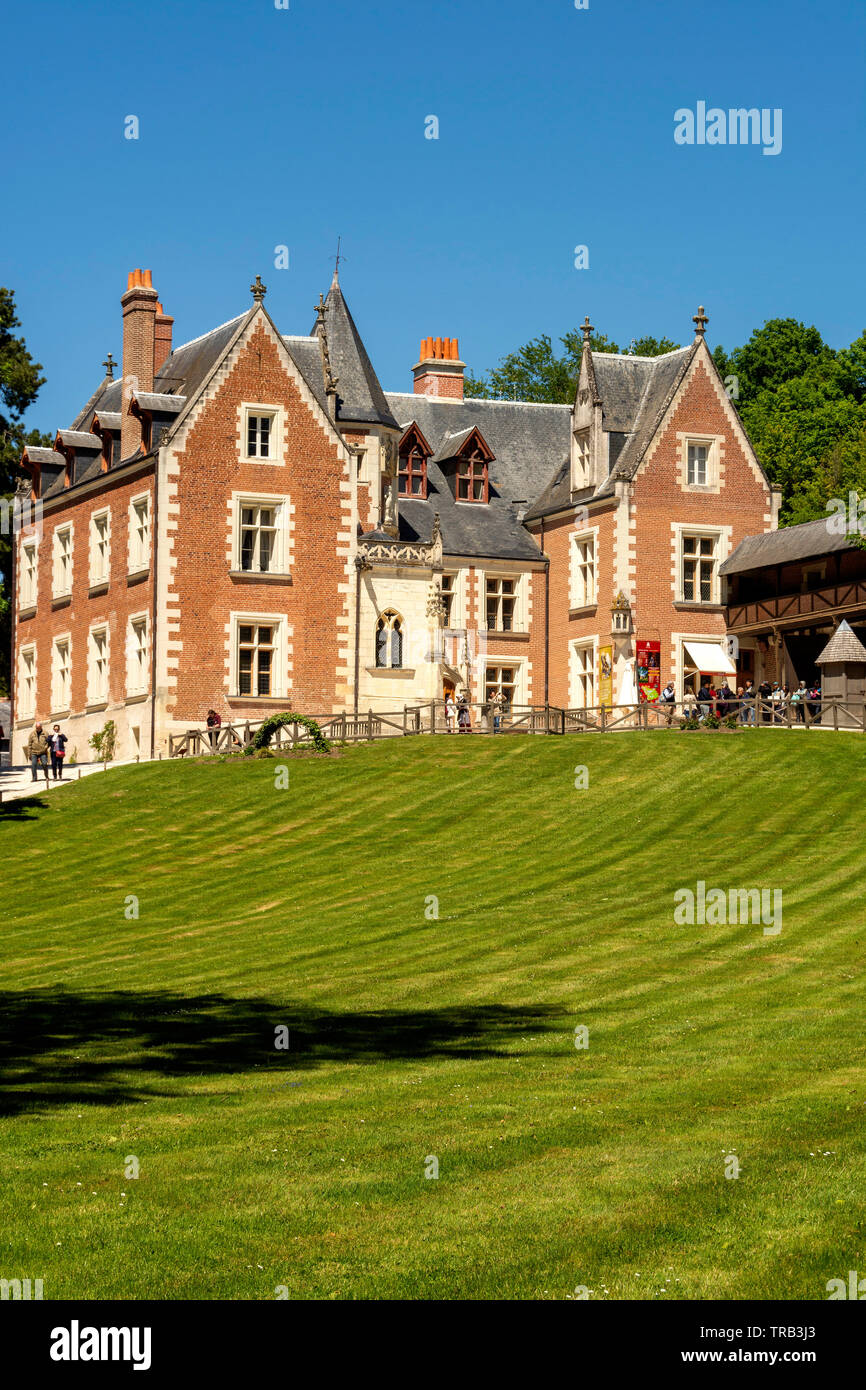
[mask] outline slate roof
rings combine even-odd
[[[842,620],[836,632],[819,656],[815,658],[816,664],[842,663],[847,662],[866,663],[866,649],[846,620]]]
[[[376,423],[391,427],[397,427],[385,396],[347,305],[336,275],[328,292],[324,307],[324,322],[331,368],[337,387],[337,404],[336,417],[339,422]]]
[[[615,477],[633,478],[669,404],[691,363],[697,345],[693,344],[653,358],[591,352],[591,365],[599,398],[602,403],[603,429],[621,437],[616,451],[611,449],[611,473],[596,489],[590,488],[572,498],[570,484],[570,467],[561,464],[534,501],[527,515],[527,521],[597,498],[613,495]]]
[[[79,431],[70,429],[57,431],[63,446],[74,450],[93,451],[101,451],[102,443],[99,437],[89,432]]]
[[[37,463],[65,469],[66,465],[66,457],[52,448],[26,445],[26,453],[29,460]]]
[[[186,402],[187,397],[183,395],[173,395],[158,393],[135,392],[135,399],[139,406],[146,411],[157,413],[179,414]]]
[[[830,552],[843,551],[853,547],[852,538],[831,532],[828,527],[826,518],[812,521],[745,538],[720,567],[721,575],[729,575],[760,568],[795,562]]]
[[[565,405],[548,405],[469,398],[462,401],[405,393],[387,393],[387,403],[404,431],[415,422],[435,453],[428,464],[428,500],[400,497],[400,536],[406,540],[430,543],[434,513],[439,512],[444,552],[450,555],[528,559],[540,559],[540,548],[519,520],[548,477],[569,455],[571,408]],[[490,466],[490,500],[488,504],[455,502],[451,472],[440,467],[454,451],[454,436],[464,438],[477,426],[495,457]]]

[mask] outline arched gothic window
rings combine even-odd
[[[377,619],[376,632],[376,668],[403,668],[403,622],[399,615],[392,610],[387,610]]]

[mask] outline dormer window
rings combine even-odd
[[[427,460],[420,448],[416,443],[407,454],[401,453],[399,457],[398,490],[401,496],[421,498],[426,498],[426,468]]]
[[[589,429],[574,432],[574,440],[572,490],[579,491],[590,485],[590,448]]]
[[[487,458],[479,448],[475,448],[468,456],[461,456],[458,461],[457,478],[457,501],[487,503],[489,499],[489,483]]]

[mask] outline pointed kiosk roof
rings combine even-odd
[[[337,396],[336,417],[340,423],[380,424],[394,429],[400,428],[392,413],[342,292],[336,272],[323,307],[322,319]],[[317,320],[313,333],[320,327]]]
[[[816,659],[816,664],[820,665],[851,662],[855,663],[866,664],[866,649],[846,620],[842,620],[837,630],[825,648]]]

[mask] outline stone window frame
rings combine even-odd
[[[294,507],[289,494],[269,494],[237,489],[231,493],[231,521],[230,566],[232,575],[257,576],[265,583],[270,576],[286,578],[291,576],[293,553],[293,535],[292,522]],[[274,507],[277,511],[277,563],[267,571],[241,569],[242,523],[242,509],[249,506],[260,507]]]
[[[726,556],[723,552],[723,545],[730,529],[720,525],[704,525],[697,523],[673,523],[675,554],[674,601],[679,604],[693,604],[697,607],[718,607],[721,603],[721,578],[719,570]],[[695,599],[686,599],[684,595],[684,559],[683,540],[687,537],[712,537],[715,542],[712,597],[708,600]]]
[[[282,466],[284,459],[284,410],[282,406],[272,403],[243,401],[238,407],[239,439],[239,461],[263,467]],[[266,457],[259,455],[250,455],[248,451],[249,416],[268,416],[271,420],[269,441],[273,452]]]
[[[127,570],[129,576],[143,574],[149,571],[151,565],[153,520],[152,513],[151,497],[149,492],[143,492],[130,497],[128,507],[128,525]],[[133,538],[137,531],[137,507],[144,502],[147,506],[147,521],[146,538],[143,549],[146,555],[138,553],[138,543],[133,544]]]
[[[100,507],[92,512],[89,519],[89,586],[93,588],[108,583],[110,576],[112,529],[112,512],[110,507]],[[94,562],[97,551],[97,522],[103,518],[107,518],[107,523],[105,537],[105,574],[96,574]]]
[[[38,606],[39,580],[39,550],[38,539],[32,539],[22,538],[20,568],[22,578],[19,588],[19,613],[35,611]],[[33,567],[28,566],[26,559],[27,554],[32,551],[33,557]],[[32,580],[32,584],[25,589],[24,577]]]
[[[51,680],[50,699],[51,717],[67,713],[71,707],[72,669],[73,650],[72,635],[70,631],[53,635],[51,649]],[[66,646],[66,663],[67,685],[65,692],[58,691],[58,677],[60,668],[58,658],[58,651],[62,646]],[[66,697],[65,701],[57,697],[64,694]]]
[[[725,436],[709,432],[695,431],[679,431],[677,435],[677,461],[678,481],[683,491],[692,494],[718,494],[721,489],[721,484],[724,472],[724,450]],[[690,483],[688,476],[688,454],[690,445],[704,445],[708,447],[707,466],[707,479],[705,483]]]
[[[592,444],[591,431],[591,426],[586,426],[572,431],[571,474],[571,489],[572,493],[583,491],[592,484],[592,477],[593,473],[591,455]]]
[[[149,692],[148,679],[153,658],[152,645],[152,626],[149,613],[145,610],[130,615],[127,620],[127,644],[125,677],[127,698],[145,695]],[[138,654],[140,647],[134,645],[135,633],[143,625],[146,643],[145,652],[146,657],[142,684],[134,684],[131,678],[133,653]]]
[[[69,597],[72,593],[74,573],[74,522],[70,520],[60,523],[54,527],[52,550],[52,599],[58,599]],[[60,543],[60,536],[67,532],[69,536],[69,545],[66,557],[68,564],[68,586],[64,588],[58,586],[59,564],[63,554]]]
[[[525,634],[528,630],[527,602],[528,574],[524,571],[502,568],[495,566],[483,569],[478,587],[479,617],[479,627],[484,631],[492,633]],[[507,629],[497,628],[489,628],[487,624],[487,589],[489,580],[499,581],[506,580],[513,580],[515,585],[514,595],[515,599],[511,627]]]
[[[572,638],[569,642],[569,709],[587,709],[598,705],[599,683],[598,661],[599,637],[597,634],[589,637]],[[581,703],[577,700],[578,682],[581,677],[586,678],[588,674],[592,680],[592,700]],[[578,651],[591,651],[591,661],[588,670],[584,661],[582,672],[578,672],[576,661]]]
[[[229,699],[237,701],[267,699],[284,699],[288,697],[290,685],[289,670],[291,632],[286,614],[280,614],[233,610],[229,616]],[[273,654],[272,667],[272,688],[269,696],[240,693],[239,630],[243,626],[269,626],[275,629],[274,639],[272,645]]]
[[[19,647],[18,678],[18,697],[16,711],[18,719],[22,722],[35,720],[38,701],[37,643],[32,642]],[[26,658],[32,655],[32,664],[31,669],[33,698],[32,706],[27,705],[24,698],[25,684]]]
[[[87,704],[102,706],[107,704],[109,699],[110,665],[111,653],[111,638],[110,623],[105,619],[92,623],[88,631],[87,674]],[[94,651],[95,637],[100,634],[105,634],[105,647],[104,658],[105,662],[104,689],[102,693],[96,691],[93,684],[94,664]]]
[[[581,528],[571,534],[569,542],[569,605],[571,609],[596,608],[598,603],[599,539],[599,526]],[[577,583],[579,563],[577,556],[577,549],[579,545],[591,540],[593,545],[593,562],[592,566],[593,582],[593,598],[580,600]]]

